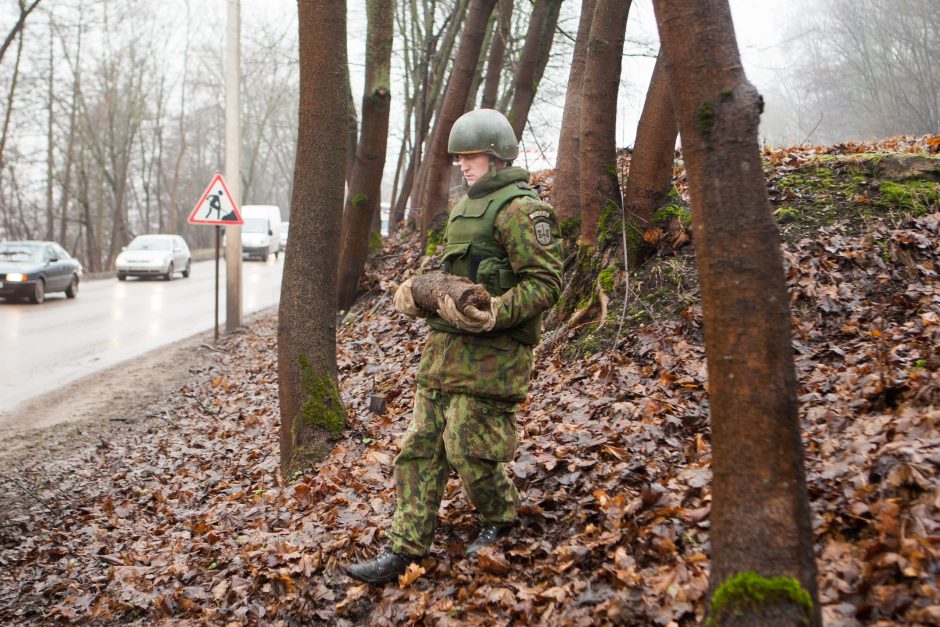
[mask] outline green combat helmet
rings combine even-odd
[[[450,132],[448,144],[448,152],[455,155],[483,153],[511,163],[518,155],[518,144],[510,122],[504,115],[494,109],[477,109],[464,114],[455,121]]]

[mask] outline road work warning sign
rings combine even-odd
[[[216,175],[189,216],[188,222],[192,224],[227,225],[242,225],[243,221],[239,211],[226,186],[221,173]]]

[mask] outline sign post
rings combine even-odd
[[[191,224],[215,225],[215,343],[219,338],[219,279],[221,226],[226,225],[239,226],[243,224],[243,220],[237,207],[220,173],[217,173],[190,214],[187,221]]]

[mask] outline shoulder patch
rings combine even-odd
[[[535,223],[534,228],[537,242],[543,246],[547,246],[552,243],[551,227],[548,221],[543,220]]]
[[[552,226],[555,220],[555,216],[551,207],[543,202],[533,199],[525,208],[529,219],[533,225],[536,241],[543,246],[549,246],[553,241],[552,230]]]

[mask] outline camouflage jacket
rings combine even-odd
[[[518,197],[506,204],[496,217],[494,224],[494,238],[506,251],[511,267],[519,283],[500,297],[502,303],[497,316],[494,332],[515,327],[549,309],[559,298],[562,285],[563,253],[557,219],[551,206],[534,198]],[[463,393],[494,400],[516,403],[523,401],[527,394],[533,348],[515,341],[507,334],[488,337],[431,330],[419,366],[418,381],[422,386],[451,393]],[[546,237],[546,224],[551,236]]]

